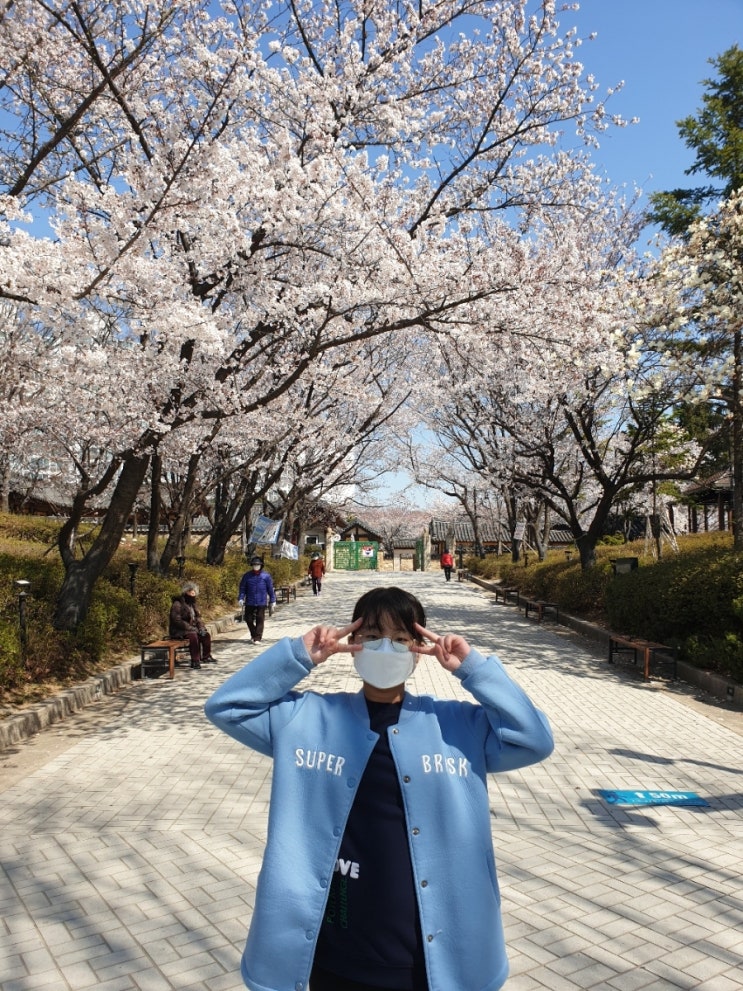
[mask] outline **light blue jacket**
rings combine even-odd
[[[405,695],[398,724],[387,731],[403,794],[430,991],[494,991],[502,986],[508,971],[493,850],[486,773],[519,768],[546,758],[554,747],[547,719],[505,672],[499,660],[472,651],[455,674],[477,703]],[[306,991],[319,930],[344,828],[360,779],[378,736],[371,731],[363,692],[326,694],[291,691],[314,668],[302,640],[284,638],[230,678],[206,703],[205,713],[220,729],[274,761],[267,843],[257,888],[255,908],[242,961],[242,979],[252,991]]]

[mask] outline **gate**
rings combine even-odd
[[[357,541],[338,541],[334,543],[334,568],[338,570],[347,570],[351,571],[364,570],[377,570],[379,542],[359,540]]]

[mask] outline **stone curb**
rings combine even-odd
[[[0,751],[5,749],[30,737],[78,711],[107,694],[112,694],[133,680],[132,669],[139,667],[139,660],[124,663],[112,668],[54,696],[0,721]]]
[[[718,675],[694,667],[682,661],[676,661],[676,679],[701,690],[713,698],[721,700],[734,709],[743,711],[743,686]],[[560,611],[559,618],[559,625],[566,626],[581,635],[605,646],[608,651],[609,638],[612,631]],[[494,592],[497,584],[472,575],[469,580],[488,591]]]

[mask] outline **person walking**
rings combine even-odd
[[[262,558],[256,555],[250,558],[250,568],[242,577],[239,588],[238,604],[244,607],[244,615],[251,637],[251,642],[255,644],[262,641],[264,629],[266,608],[268,603],[276,604],[276,596],[271,575],[268,571],[264,570]]]
[[[322,588],[322,580],[325,574],[325,566],[324,561],[319,553],[315,552],[311,557],[308,569],[308,574],[311,579],[313,595],[320,595]]]
[[[440,557],[440,565],[444,572],[446,581],[449,582],[451,579],[452,570],[454,566],[454,559],[448,548],[445,548]]]
[[[511,771],[545,759],[554,747],[548,719],[508,675],[497,655],[483,656],[460,634],[430,632],[422,604],[406,590],[374,587],[356,602],[350,624],[339,627],[318,625],[295,639],[284,638],[226,681],[206,702],[205,715],[226,734],[274,760],[267,840],[241,971],[245,985],[254,991],[287,991],[290,987],[312,991],[466,991],[501,988],[508,972],[492,837],[487,773]],[[409,694],[405,683],[421,658],[439,663],[473,697],[467,702]],[[295,685],[338,654],[350,654],[362,684],[360,692],[297,691]]]
[[[201,618],[201,614],[196,605],[196,598],[200,590],[195,583],[188,583],[183,586],[181,595],[173,598],[169,618],[169,637],[173,639],[188,639],[192,669],[199,669],[202,663],[217,663],[211,652],[212,646],[211,635]]]

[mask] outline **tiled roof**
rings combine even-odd
[[[467,521],[453,521],[432,520],[430,524],[431,539],[435,542],[442,542],[453,538],[458,543],[473,543],[474,537],[472,525]],[[510,542],[510,534],[504,524],[498,524],[483,523],[480,528],[480,539],[485,544],[492,544],[497,543],[499,539],[503,542]],[[562,526],[551,527],[550,536],[550,542],[560,544],[573,542],[573,537],[569,528]]]
[[[432,541],[444,541],[453,537],[455,541],[462,543],[472,542],[474,538],[473,528],[469,521],[450,521],[432,520],[430,524],[430,530]],[[494,543],[498,541],[498,527],[488,523],[483,523],[480,528],[480,539],[486,543]],[[500,528],[500,540],[508,540],[508,533],[501,523]]]
[[[683,489],[684,494],[691,495],[698,493],[713,491],[720,492],[730,491],[732,488],[732,474],[730,469],[724,469],[709,476],[709,477],[692,482]]]

